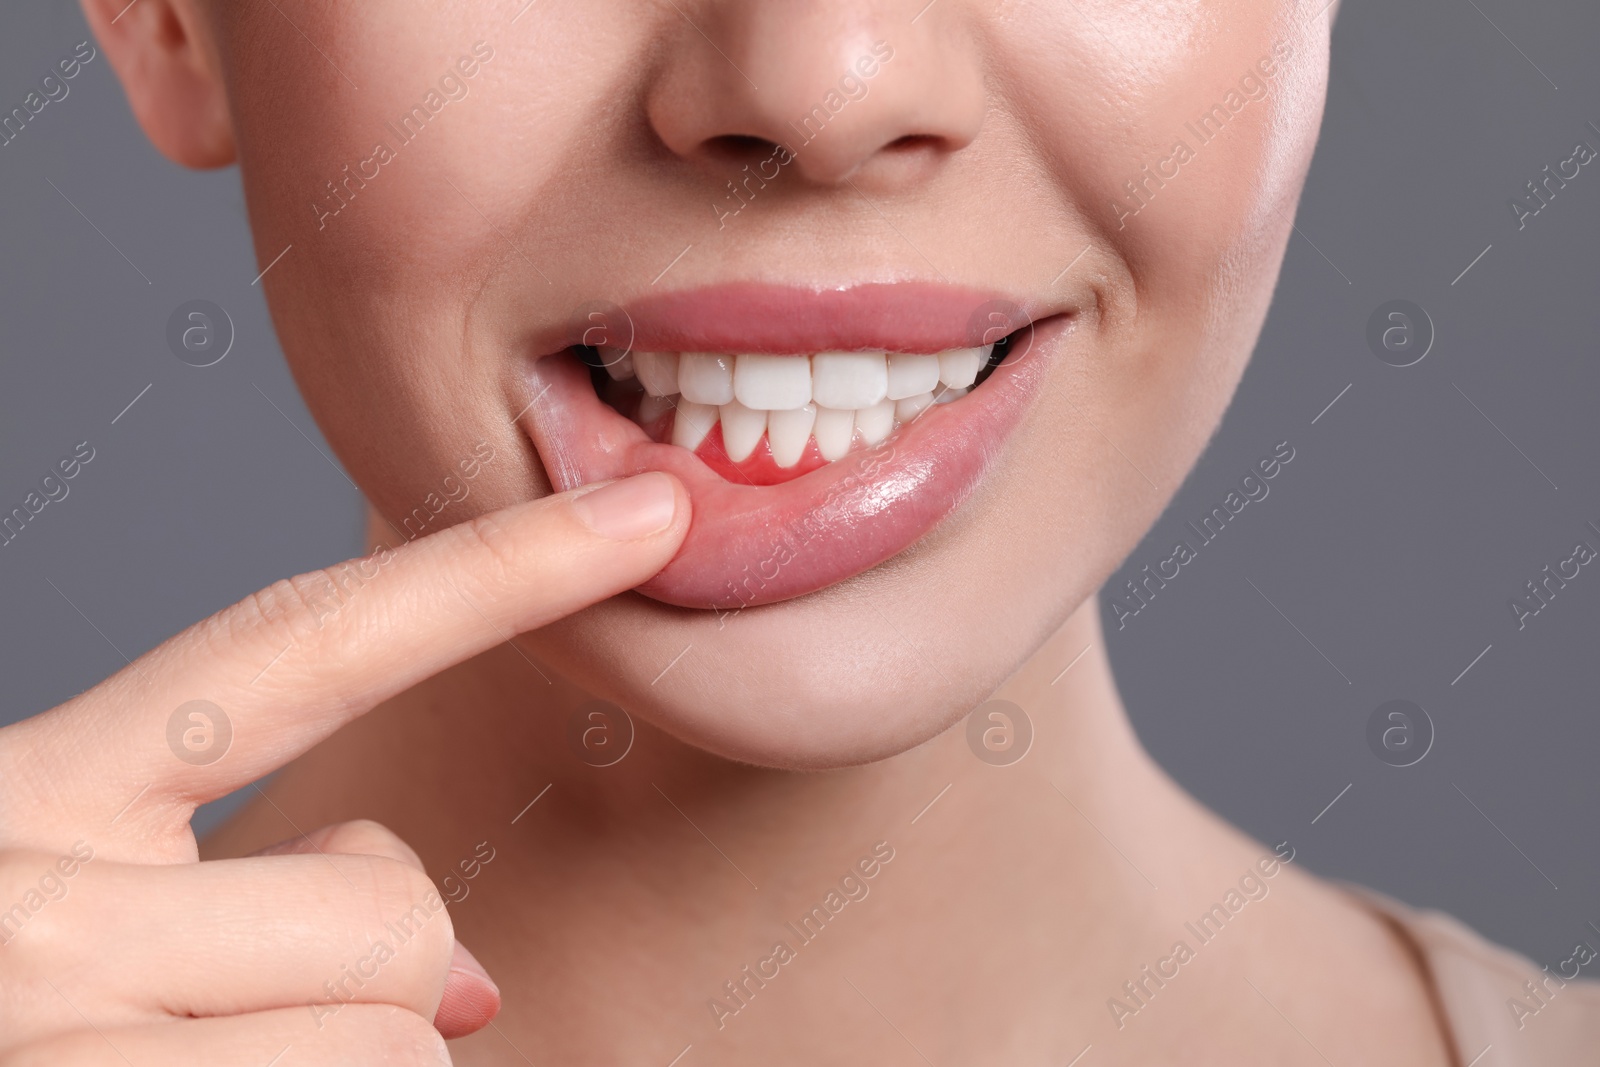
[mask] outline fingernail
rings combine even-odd
[[[646,537],[666,529],[673,520],[677,506],[675,490],[670,477],[660,472],[650,472],[615,482],[581,496],[573,501],[573,511],[590,529],[601,536],[615,540],[631,540]]]
[[[501,996],[497,986],[482,966],[458,940],[454,946],[444,995],[434,1021],[435,1027],[447,1038],[465,1036],[482,1028],[497,1015],[501,1005]]]

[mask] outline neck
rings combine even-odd
[[[1132,734],[1111,673],[1093,599],[1078,609],[994,696],[1021,708],[1033,732],[1031,744],[1019,759],[1015,746],[1028,725],[996,717],[983,723],[1000,752],[990,764],[977,757],[964,722],[909,752],[879,763],[818,773],[768,770],[732,763],[686,745],[634,718],[629,726],[614,716],[592,718],[587,748],[581,747],[572,724],[593,697],[544,666],[537,674],[524,649],[507,645],[430,680],[369,714],[281,773],[274,787],[309,805],[360,795],[363,806],[427,810],[429,817],[410,829],[462,850],[484,837],[561,826],[594,841],[598,823],[627,834],[626,823],[660,806],[690,830],[683,816],[707,810],[755,866],[778,864],[801,842],[816,837],[824,811],[832,839],[873,841],[941,827],[939,838],[970,833],[995,841],[997,826],[987,821],[1018,803],[1055,799],[1056,813],[1038,815],[1053,826],[1063,812],[1100,813],[1135,834],[1182,809],[1199,812],[1149,759]],[[1004,827],[1022,841],[1038,830],[1026,820],[1007,819]],[[1084,862],[1100,867],[1102,842]],[[663,861],[675,851],[662,839]]]
[[[249,810],[213,842],[225,853],[254,848],[304,828],[359,816],[382,820],[416,848],[448,899],[458,935],[499,979],[507,1000],[506,1026],[606,1018],[584,991],[599,986],[661,1015],[637,1033],[740,1033],[793,1043],[815,1028],[804,1003],[826,974],[841,973],[867,988],[913,952],[934,972],[959,973],[985,931],[1034,928],[1048,944],[1073,946],[1076,957],[1065,970],[1059,950],[999,952],[1008,972],[993,993],[1068,995],[1098,1020],[1129,965],[1180,930],[1181,918],[1156,886],[1200,871],[1204,884],[1226,885],[1261,852],[1198,808],[1155,767],[1133,737],[1112,678],[1093,600],[1080,607],[995,696],[1024,708],[1035,734],[1024,758],[1002,767],[978,759],[962,723],[911,751],[876,764],[824,772],[782,772],[732,764],[680,743],[640,721],[625,757],[605,768],[581,762],[569,738],[569,720],[590,697],[545,668],[542,682],[521,650],[507,645],[435,678],[366,716],[279,774],[270,788],[274,803]],[[774,1010],[766,988],[787,983],[790,1010]],[[675,969],[667,991],[656,967],[667,959]],[[620,1034],[618,1054],[648,1051]],[[980,922],[997,907],[1018,923]],[[773,959],[781,943],[794,959]]]

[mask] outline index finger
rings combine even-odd
[[[0,733],[0,756],[25,754],[57,800],[110,794],[125,801],[137,788],[194,805],[225,794],[276,769],[378,703],[495,645],[646,581],[671,559],[689,526],[689,497],[677,478],[654,472],[512,506],[345,565],[280,581],[178,634],[95,688],[44,714]],[[351,582],[351,569],[362,581],[329,611],[327,593]]]

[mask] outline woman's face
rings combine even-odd
[[[695,499],[695,525],[680,557],[652,583],[521,640],[550,668],[684,740],[730,757],[773,766],[834,766],[885,757],[931,738],[985,698],[1104,580],[1163,508],[1212,432],[1243,369],[1265,313],[1322,112],[1329,14],[1284,0],[593,0],[387,0],[383,3],[213,4],[212,21],[260,260],[290,249],[263,280],[286,354],[309,405],[347,469],[403,538],[557,489],[653,467],[678,473]],[[957,386],[1000,357],[967,394]]]

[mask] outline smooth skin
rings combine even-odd
[[[382,580],[318,631],[287,589],[239,611],[246,625],[204,625],[83,698],[2,735],[4,825],[27,860],[5,868],[12,900],[80,838],[97,854],[0,955],[4,1041],[72,1043],[32,1062],[121,1063],[108,1037],[135,1063],[261,1063],[386,1062],[395,1043],[435,1056],[428,1021],[454,1034],[481,1020],[493,998],[444,936],[453,932],[491,973],[505,1006],[493,1025],[451,1044],[456,1064],[1069,1064],[1444,1065],[1465,1060],[1443,1034],[1420,966],[1387,923],[1294,862],[1128,1020],[1107,1006],[1267,853],[1183,794],[1146,756],[1126,721],[1100,633],[1094,593],[1158,515],[1218,424],[1264,318],[1321,117],[1331,13],[1317,0],[937,0],[725,0],[455,0],[84,0],[91,24],[153,144],[182,165],[240,165],[261,267],[296,246],[262,281],[291,370],[328,440],[372,504],[374,546],[482,439],[496,454],[441,542],[463,553],[448,582]],[[1072,346],[1052,354],[1046,387],[970,502],[906,554],[817,594],[722,620],[622,593],[665,562],[680,527],[607,549],[538,532],[548,480],[519,430],[519,358],[584,300],[633,298],[693,243],[661,285],[949,280],[1082,308]],[[496,851],[465,897],[320,1030],[310,1003],[397,907],[426,892],[407,847],[443,888],[481,841]],[[777,183],[719,232],[723,184],[826,92],[874,39],[893,39],[896,57]],[[495,48],[461,99],[330,221],[311,202],[478,39]],[[710,1006],[880,841],[895,857],[799,956],[727,1018]],[[1276,55],[1268,85],[1125,226],[1111,209],[1125,183],[1170,157],[1174,132]],[[976,760],[956,723],[991,694],[1027,708],[1037,733],[1026,759],[1003,769]],[[229,757],[197,771],[165,748],[171,711],[197,695],[228,708],[237,733]],[[625,760],[599,769],[573,758],[568,723],[597,696],[629,708],[638,733]],[[281,766],[270,785],[195,858],[191,805]],[[301,830],[366,820],[327,835],[324,852],[241,859]],[[395,892],[349,893],[340,863],[397,871]],[[504,536],[475,556],[470,523],[488,514]]]

